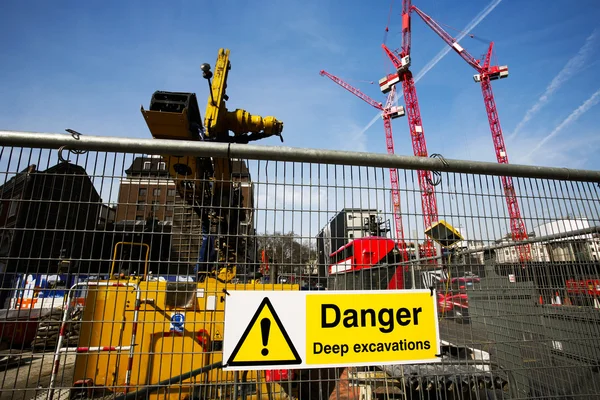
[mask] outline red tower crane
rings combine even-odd
[[[356,88],[344,81],[340,78],[322,70],[319,75],[328,77],[336,83],[378,110],[382,111],[382,115],[386,139],[386,146],[389,154],[394,154],[394,146],[391,120],[405,115],[404,107],[395,105],[395,90],[392,90],[386,102],[385,106],[380,102],[374,100]],[[399,186],[398,183],[398,173],[396,168],[390,168],[390,175],[393,211],[397,242],[404,261],[408,261],[408,255],[404,238],[404,234],[401,215]],[[390,283],[390,288],[395,289],[395,278]]]
[[[429,16],[415,6],[411,6],[411,10],[416,12],[431,29],[437,34],[470,65],[478,72],[474,77],[475,82],[480,82],[489,123],[498,163],[509,164],[508,157],[494,97],[492,90],[491,81],[508,77],[508,66],[491,66],[490,62],[494,43],[490,43],[489,48],[482,65],[462,47],[458,44],[457,40],[451,36],[436,22]],[[521,216],[518,201],[512,179],[504,176],[501,178],[509,214],[512,240],[516,242],[529,238]],[[531,249],[529,244],[517,246],[520,262],[531,261]]]
[[[414,80],[410,69],[410,55],[411,39],[410,18],[411,0],[403,0],[402,7],[402,48],[399,54],[389,49],[386,45],[382,43],[382,48],[396,69],[398,73],[388,75],[379,81],[380,87],[383,93],[390,91],[397,82],[402,82],[403,91],[414,155],[421,157],[428,157],[427,149],[423,127]],[[421,195],[424,225],[425,231],[438,220],[438,213],[434,187],[430,171],[418,171],[418,177]],[[435,249],[432,242],[427,240],[423,249],[425,258],[435,256]]]

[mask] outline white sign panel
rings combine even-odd
[[[225,316],[223,357],[225,370],[288,369],[398,364],[430,363],[439,361],[440,345],[436,293],[429,290],[386,290],[382,291],[332,291],[322,292],[300,291],[230,291],[225,302]]]

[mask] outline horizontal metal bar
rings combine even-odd
[[[68,134],[9,131],[0,131],[0,145],[7,146],[57,149],[63,146],[75,150],[104,151],[123,153],[128,152],[151,154],[171,154],[189,156],[232,158],[296,162],[310,162],[320,164],[330,164],[404,169],[409,170],[422,170],[503,176],[556,179],[578,181],[600,182],[600,171],[548,167],[448,159],[393,155],[375,153],[342,151],[302,148],[295,148],[284,146],[270,146],[175,140],[143,139],[81,135],[76,138]]]
[[[512,241],[495,245],[486,246],[475,249],[471,249],[458,252],[456,254],[470,254],[493,250],[501,249],[509,247],[513,247],[525,244],[530,244],[534,243],[545,242],[579,236],[582,235],[596,233],[600,233],[600,227],[596,226],[592,227],[549,235],[525,239],[517,242]]]
[[[143,386],[138,386],[138,390],[130,392],[124,395],[117,396],[116,399],[122,400],[126,400],[142,398],[147,398],[149,394],[153,393],[161,389],[183,381],[204,373],[207,373],[215,369],[220,369],[224,366],[221,361],[212,364],[166,379],[155,384],[151,384]]]
[[[596,226],[576,230],[549,235],[525,239],[517,242],[511,241],[504,243],[479,247],[475,249],[469,249],[457,251],[455,255],[463,255],[479,253],[487,251],[490,251],[522,245],[543,242],[545,242],[588,234],[596,233],[600,233],[600,227]],[[418,264],[427,261],[434,260],[438,260],[442,258],[442,255],[438,255],[431,257],[425,257],[390,265],[407,265]]]
[[[60,348],[58,352],[65,353],[82,353],[99,352],[122,351],[130,350],[132,346],[98,346],[94,347],[72,347]]]

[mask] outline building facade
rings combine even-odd
[[[516,246],[509,246],[494,250],[497,263],[516,263],[520,262],[518,250]],[[550,262],[551,260],[546,243],[535,242],[530,244],[532,261],[539,262]],[[505,237],[505,238],[495,241],[495,244],[500,245],[509,244],[513,242],[510,237]]]
[[[170,179],[166,164],[161,157],[136,157],[129,168],[125,170],[126,177],[121,179],[115,221],[144,221],[148,219],[157,219],[163,222],[173,222],[174,207],[177,196],[175,183]]]
[[[319,267],[319,276],[325,276],[328,270],[327,266],[330,264],[329,255],[352,240],[358,238],[369,236],[377,236],[386,237],[390,230],[390,226],[389,221],[383,220],[379,211],[374,209],[344,208],[333,216],[323,228],[317,236],[317,260]]]
[[[530,238],[540,238],[549,237],[548,240],[544,240],[530,244],[531,248],[532,261],[541,262],[577,262],[600,261],[600,238],[597,233],[577,233],[590,227],[589,219],[583,218],[562,218],[536,226],[530,234]],[[496,261],[500,263],[515,263],[520,261],[516,246],[510,246],[495,250]],[[513,240],[508,236],[496,241],[496,244],[510,244]],[[557,238],[550,238],[555,235],[561,235]]]
[[[175,183],[169,175],[168,168],[162,157],[158,156],[144,156],[135,158],[130,166],[126,171],[126,177],[121,180],[116,211],[116,221],[136,221],[141,224],[147,221],[156,221],[159,225],[172,225],[172,260],[187,263],[193,263],[197,261],[200,247],[202,243],[202,222],[197,209],[188,204],[178,193]],[[231,166],[234,191],[238,191],[241,195],[238,204],[231,204],[240,211],[240,222],[236,234],[246,236],[254,234],[253,219],[254,211],[253,186],[247,164],[242,160],[232,159]],[[208,180],[199,184],[210,188],[210,181]],[[198,208],[205,208],[209,205],[200,204]]]

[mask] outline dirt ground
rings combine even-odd
[[[14,357],[9,364],[0,365],[0,400],[28,400],[47,392],[49,386],[52,369],[53,357],[53,353],[36,353],[26,352]],[[61,366],[59,375],[55,387],[68,387],[72,385],[72,380],[75,358],[74,354],[61,357]]]

